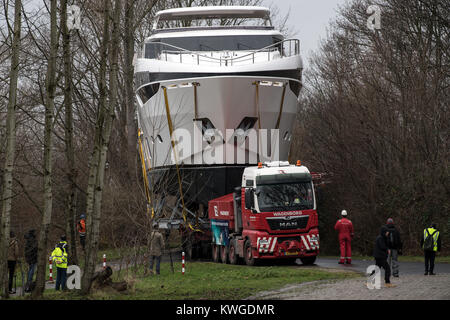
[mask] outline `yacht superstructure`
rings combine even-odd
[[[298,39],[287,39],[271,25],[269,9],[262,7],[217,6],[213,7],[195,7],[164,10],[157,13],[151,35],[144,42],[135,64],[135,76],[138,122],[142,136],[143,152],[148,173],[155,185],[160,179],[174,174],[175,164],[179,163],[186,185],[186,193],[195,199],[195,203],[204,203],[215,196],[230,192],[239,185],[244,167],[271,160],[288,160],[294,121],[298,106],[298,97],[301,86],[302,63]],[[243,23],[250,21],[258,23]]]

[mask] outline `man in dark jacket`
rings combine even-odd
[[[10,234],[10,240],[8,248],[8,255],[7,262],[9,273],[9,280],[8,285],[10,295],[15,293],[15,291],[12,291],[14,274],[15,272],[15,267],[17,263],[19,260],[19,250],[18,241],[13,231],[11,231]]]
[[[27,263],[28,263],[29,267],[27,278],[27,282],[25,288],[25,292],[32,292],[31,287],[34,273],[36,268],[37,262],[37,258],[38,246],[35,231],[34,229],[28,231],[28,233],[24,236],[26,240],[24,256]]]
[[[387,221],[386,227],[389,232],[388,247],[390,253],[387,260],[392,269],[392,274],[395,278],[399,276],[399,270],[398,255],[402,253],[402,244],[400,235],[399,231],[395,227],[393,219],[389,218]]]
[[[387,241],[388,240],[389,232],[387,228],[384,225],[381,229],[380,233],[377,237],[375,241],[374,252],[375,263],[379,268],[383,268],[385,271],[385,287],[394,287],[390,282],[390,267],[387,261],[387,259],[389,252]]]

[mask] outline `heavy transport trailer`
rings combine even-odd
[[[200,219],[192,212],[188,211],[193,226],[193,219],[197,219],[197,229],[185,228],[181,220],[178,228],[182,233],[183,248],[188,258],[211,258],[215,262],[236,264],[243,261],[248,265],[253,265],[259,261],[281,259],[294,261],[298,258],[305,264],[313,264],[319,252],[319,240],[318,219],[313,181],[313,176],[306,167],[302,166],[298,161],[296,165],[291,165],[287,162],[276,161],[245,168],[242,177],[242,184],[232,193],[210,200],[208,204],[208,219]]]

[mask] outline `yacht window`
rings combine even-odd
[[[282,38],[265,35],[261,36],[249,35],[243,35],[241,36],[209,36],[197,37],[180,37],[155,39],[148,43],[146,43],[145,50],[145,58],[153,59],[159,56],[162,51],[169,52],[174,52],[183,51],[179,49],[190,51],[223,51],[258,50],[276,43],[282,41]],[[268,49],[276,49],[280,50],[281,46],[277,46]]]
[[[139,96],[143,104],[145,104],[152,96],[158,92],[159,88],[159,83],[154,83],[156,84],[150,84],[143,87],[139,89],[137,93]]]

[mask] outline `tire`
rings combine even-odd
[[[186,260],[190,261],[191,260],[193,259],[193,248],[192,243],[189,239],[188,242],[186,245]]]
[[[314,264],[315,260],[316,260],[316,256],[312,256],[314,257],[308,257],[300,258],[301,261],[303,265],[310,265]]]
[[[220,258],[222,263],[227,264],[228,262],[228,247],[226,246],[220,246]]]
[[[238,257],[236,253],[236,249],[234,244],[232,243],[230,243],[229,249],[228,251],[228,255],[229,263],[234,265],[238,264]]]
[[[219,249],[217,245],[215,244],[213,244],[212,247],[212,258],[213,262],[218,263],[220,259]]]
[[[211,257],[211,249],[209,244],[205,242],[202,242],[201,245],[201,258],[206,259],[212,258]]]
[[[256,262],[256,259],[253,257],[251,244],[249,240],[248,239],[245,243],[244,250],[244,258],[246,265],[250,266],[254,266]]]

